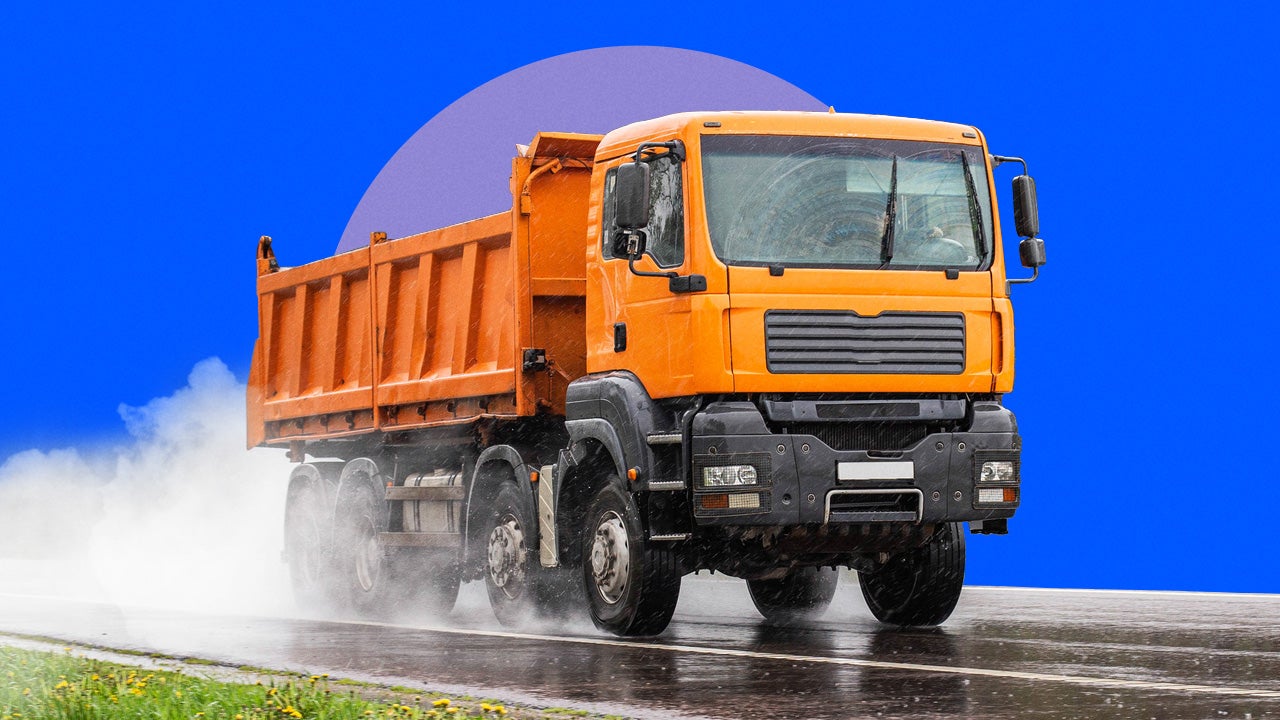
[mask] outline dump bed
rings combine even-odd
[[[248,445],[252,447],[475,422],[481,418],[514,418],[539,414],[563,415],[566,384],[585,373],[585,245],[590,169],[600,136],[542,133],[512,163],[511,187],[514,200],[511,211],[395,240],[375,232],[368,247],[294,268],[278,269],[269,237],[261,239],[258,256],[259,337],[254,350],[248,393]]]

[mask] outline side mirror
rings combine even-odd
[[[610,251],[610,257],[627,259],[633,261],[639,260],[645,253],[647,249],[647,237],[644,230],[617,230],[611,240]]]
[[[1037,269],[1046,263],[1045,245],[1043,239],[1031,237],[1033,238],[1024,238],[1020,243],[1019,249],[1021,262],[1024,267]]]
[[[1013,193],[1015,224],[1018,235],[1025,238],[1034,238],[1038,233],[1038,210],[1035,183],[1032,177],[1024,174],[1013,178]]]
[[[615,196],[615,223],[621,230],[637,230],[647,226],[650,218],[650,167],[644,163],[635,162],[622,165],[617,168],[614,192]]]

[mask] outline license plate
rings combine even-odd
[[[914,480],[914,463],[910,461],[869,461],[867,462],[838,462],[837,467],[837,479],[841,481],[876,480]]]

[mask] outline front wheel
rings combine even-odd
[[[838,581],[838,572],[833,568],[803,567],[793,569],[782,578],[767,580],[748,580],[748,590],[757,609],[768,622],[779,625],[788,625],[816,619],[826,611],[834,596]]]
[[[611,476],[590,504],[583,539],[583,573],[584,587],[592,620],[598,628],[622,636],[654,635],[662,632],[670,622],[678,599],[681,574],[675,553],[670,549],[652,546],[646,541],[638,510],[629,494],[625,492],[616,476]]]
[[[963,585],[965,558],[964,531],[959,523],[949,523],[939,526],[926,544],[895,556],[874,572],[859,572],[860,585],[869,608],[877,619],[885,623],[902,626],[931,626],[940,624],[948,618],[957,604]]]

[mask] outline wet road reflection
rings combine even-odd
[[[704,577],[687,580],[675,621],[663,637],[634,641],[603,637],[581,616],[511,632],[495,623],[480,589],[469,585],[451,618],[405,617],[383,623],[247,617],[212,617],[0,594],[0,631],[44,635],[71,641],[209,658],[225,662],[331,674],[400,685],[422,686],[544,706],[572,706],[633,717],[896,717],[949,718],[1280,717],[1280,597],[1050,591],[968,588],[954,617],[943,629],[898,630],[879,627],[862,604],[855,583],[845,583],[825,619],[799,628],[773,628],[758,620],[742,582]]]

